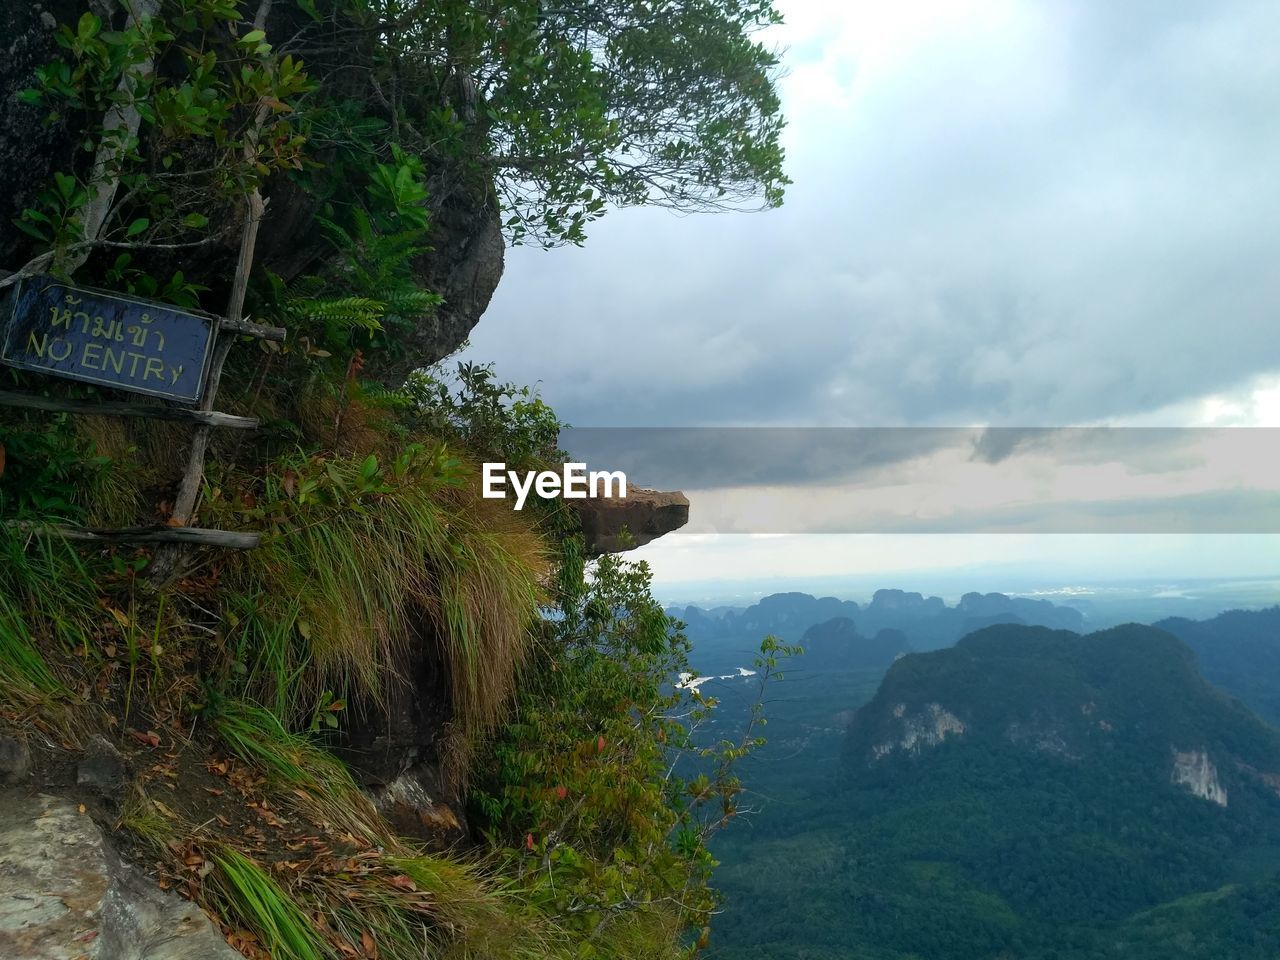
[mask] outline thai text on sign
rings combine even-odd
[[[45,276],[22,279],[12,289],[4,315],[7,319],[0,360],[11,366],[193,404],[200,399],[218,318],[114,293],[77,288]]]

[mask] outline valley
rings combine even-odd
[[[726,906],[717,920],[711,955],[722,960],[933,960],[1100,960],[1105,957],[1270,958],[1280,933],[1276,856],[1280,851],[1280,751],[1269,664],[1280,649],[1280,608],[1221,613],[1204,621],[1176,618],[1089,632],[1079,611],[1043,600],[972,594],[954,603],[883,589],[866,605],[790,592],[738,609],[680,611],[694,645],[694,667],[713,675],[700,689],[722,701],[715,736],[727,735],[757,690],[737,669],[749,665],[752,635],[768,631],[806,648],[766,696],[768,745],[744,769],[752,814],[713,845]]]

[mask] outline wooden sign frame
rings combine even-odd
[[[158,403],[66,399],[0,389],[0,405],[78,415],[131,417],[192,423],[201,432],[215,427],[252,430],[258,428],[258,419],[221,413],[211,409],[216,389],[216,377],[231,342],[218,343],[219,337],[245,336],[277,342],[286,340],[286,329],[253,323],[245,319],[229,319],[140,300],[118,294],[53,282],[45,284],[94,295],[124,300],[150,308],[173,310],[174,314],[196,317],[209,321],[210,331],[200,372],[200,389],[196,398],[175,402],[199,403],[199,408]],[[35,524],[23,521],[11,521],[6,525],[28,534],[101,544],[205,545],[236,549],[253,549],[260,545],[261,534],[181,526],[157,525],[119,529],[100,529],[61,524]],[[37,374],[66,376],[42,367],[10,362],[7,357],[0,357],[2,363]],[[12,326],[6,321],[2,341],[7,348]],[[126,390],[130,389],[113,381],[96,385]],[[94,382],[87,377],[65,377],[78,382]],[[17,308],[17,294],[11,294],[14,312]],[[13,285],[17,288],[29,278],[23,278]]]
[[[7,292],[8,303],[0,347],[0,362],[12,367],[191,405],[200,403],[206,384],[221,319],[210,314],[90,287],[77,286],[46,276],[21,278]],[[61,358],[54,354],[55,344],[67,348]],[[172,350],[176,339],[179,351],[175,360]],[[159,383],[151,385],[153,375]]]

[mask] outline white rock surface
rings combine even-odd
[[[918,753],[922,748],[938,746],[950,735],[963,735],[966,731],[965,723],[938,703],[928,703],[920,711],[913,713],[909,712],[906,704],[896,704],[893,711],[894,718],[901,720],[901,731],[898,738],[873,746],[873,757],[878,760],[898,749]]]
[[[207,916],[197,906],[159,888],[141,872],[121,860],[89,816],[83,815],[68,801],[45,796],[30,798],[0,791],[0,958],[7,960],[241,960],[241,955],[227,944]]]
[[[1225,808],[1228,804],[1228,793],[1220,784],[1216,768],[1205,751],[1195,751],[1181,752],[1174,749],[1174,765],[1171,777],[1173,783],[1184,787],[1195,796],[1212,802]]]

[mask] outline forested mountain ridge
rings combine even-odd
[[[998,625],[969,634],[950,649],[900,656],[848,726],[837,779],[757,822],[753,838],[728,838],[717,852],[734,867],[721,875],[730,899],[717,956],[729,960],[840,958],[983,960],[1166,960],[1269,960],[1280,937],[1280,908],[1273,900],[1280,824],[1280,733],[1198,675],[1194,654],[1172,635],[1151,627],[1130,625],[1087,635],[1019,625]],[[770,876],[768,894],[749,878]]]
[[[1083,636],[1043,628],[995,626],[970,634],[950,649],[903,657],[890,668],[875,698],[859,710],[849,729],[845,752],[850,778],[856,780],[859,757],[872,764],[901,751],[915,756],[950,739],[1000,748],[1007,745],[1059,757],[1069,762],[1097,763],[1107,756],[1124,755],[1130,763],[1148,765],[1156,782],[1182,784],[1194,794],[1226,806],[1230,792],[1223,785],[1263,784],[1280,773],[1280,733],[1206,682],[1197,671],[1193,652],[1170,634],[1152,627],[1132,625]]]
[[[1227,611],[1211,619],[1197,621],[1179,617],[1158,621],[1153,625],[1178,637],[1194,651],[1205,677],[1232,695],[1238,697],[1272,724],[1280,725],[1280,605],[1268,609]]]
[[[897,658],[911,651],[910,641],[903,631],[887,628],[881,629],[871,638],[860,634],[854,621],[845,617],[836,617],[810,627],[802,634],[800,645],[804,652],[803,670],[808,671],[839,669],[886,669]]]

